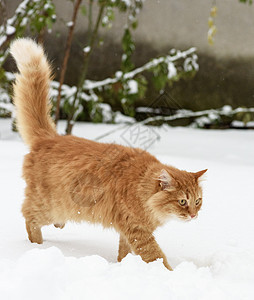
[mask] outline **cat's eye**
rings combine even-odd
[[[196,206],[198,206],[201,202],[201,198],[198,198],[195,202]]]
[[[185,206],[187,203],[188,202],[184,199],[182,199],[178,201],[181,206]]]

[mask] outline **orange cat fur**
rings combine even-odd
[[[25,218],[28,235],[31,242],[42,243],[41,226],[53,224],[61,229],[67,221],[100,223],[105,227],[113,227],[120,235],[118,262],[120,261],[131,251],[140,256],[146,262],[151,262],[161,257],[166,268],[172,270],[164,254],[156,242],[153,233],[155,229],[173,216],[186,220],[196,217],[202,204],[202,190],[199,184],[199,179],[207,170],[194,173],[179,170],[171,166],[161,164],[156,158],[145,151],[117,145],[100,143],[72,136],[62,136],[58,135],[50,115],[49,89],[51,69],[42,48],[30,39],[18,39],[11,44],[11,52],[17,63],[20,74],[16,74],[16,81],[14,85],[14,100],[17,110],[17,122],[20,134],[30,149],[30,153],[25,156],[23,168],[23,176],[27,184],[22,211]]]

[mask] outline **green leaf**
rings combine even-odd
[[[243,3],[248,3],[250,6],[253,2],[253,0],[238,0]]]
[[[47,26],[50,30],[52,27],[53,23],[51,19],[49,18],[47,18],[46,21]]]
[[[138,21],[136,20],[132,22],[131,25],[134,30],[138,27]]]

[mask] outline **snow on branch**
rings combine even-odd
[[[3,46],[10,36],[14,35],[16,31],[16,27],[18,22],[21,17],[22,19],[22,25],[26,27],[27,19],[25,18],[27,14],[27,8],[30,2],[33,2],[30,0],[25,0],[21,2],[17,8],[13,16],[6,21],[6,24],[1,25],[0,28],[0,48]]]
[[[86,80],[83,87],[84,90],[91,90],[103,87],[107,85],[113,84],[122,80],[128,80],[133,78],[137,75],[153,68],[165,62],[168,66],[169,74],[168,78],[170,79],[175,76],[177,71],[173,63],[181,59],[185,59],[184,64],[184,71],[188,72],[193,69],[197,71],[199,67],[197,61],[196,48],[193,47],[185,51],[177,51],[175,55],[172,56],[170,55],[165,56],[153,59],[149,62],[140,67],[133,70],[124,74],[120,71],[116,72],[116,76],[113,78],[108,78],[104,80],[100,81],[96,81]],[[171,70],[174,68],[174,71]],[[193,55],[190,57],[188,56]]]
[[[9,53],[9,49],[5,47],[9,41],[15,37],[22,36],[29,23],[31,30],[39,33],[42,28],[46,27],[50,28],[51,24],[55,21],[56,18],[54,6],[52,3],[52,0],[45,0],[41,1],[35,0],[23,0],[18,6],[13,16],[5,21],[4,24],[0,26],[0,66],[4,63]]]
[[[141,124],[145,125],[155,121],[161,121],[165,122],[167,121],[171,121],[184,118],[195,118],[199,117],[208,116],[210,120],[219,118],[219,116],[227,116],[234,115],[241,112],[244,113],[254,113],[254,108],[241,108],[241,107],[234,109],[233,110],[231,106],[226,105],[220,109],[213,109],[194,112],[190,110],[186,110],[182,109],[183,110],[177,110],[176,114],[169,116],[160,116],[150,117],[140,122],[140,124]]]

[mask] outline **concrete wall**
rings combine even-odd
[[[208,27],[207,23],[210,9],[214,1],[212,0],[146,0],[144,7],[139,16],[139,25],[135,33],[135,37],[138,42],[151,44],[158,51],[162,48],[171,46],[183,48],[191,46],[196,46],[201,51],[215,56],[224,57],[254,56],[254,5],[243,4],[236,0],[217,0],[218,15],[215,21],[218,29],[214,46],[209,46],[207,42],[207,35]],[[67,21],[71,20],[72,4],[70,1],[62,0],[54,0],[57,12],[60,17]],[[102,31],[111,35],[115,42],[119,42],[122,34],[122,30],[121,25],[124,24],[124,15],[118,15],[112,29]],[[20,1],[14,0],[6,0],[10,16]],[[80,15],[77,30],[83,32],[87,29],[86,20]],[[57,31],[64,31],[67,29],[59,19],[55,27]],[[84,4],[88,2],[83,0]]]
[[[254,6],[244,5],[237,0],[217,0],[218,14],[215,20],[218,30],[216,37],[214,46],[208,46],[207,39],[208,18],[211,6],[214,1],[205,0],[161,0],[157,1],[153,0],[148,0],[140,17],[140,26],[138,29],[137,36],[153,43],[159,47],[162,45],[173,44],[177,47],[184,47],[192,45],[197,47],[200,51],[219,56],[228,56],[232,57],[243,56],[254,56]]]
[[[168,46],[171,46],[183,48],[191,46],[196,46],[200,51],[217,56],[228,56],[232,57],[245,56],[254,56],[254,6],[245,5],[236,0],[217,0],[218,14],[215,20],[218,30],[215,43],[212,47],[208,45],[207,38],[208,25],[207,24],[209,14],[213,1],[195,0],[146,0],[144,7],[139,17],[139,25],[135,33],[136,41],[152,44],[155,49],[159,50]],[[124,24],[124,15],[118,15],[113,27],[112,33],[110,32],[116,41],[119,41],[122,33],[122,29],[120,25]],[[59,0],[54,0],[58,11],[62,10],[66,15],[70,15],[70,8],[67,1]],[[80,19],[78,29],[85,30],[84,22]],[[66,2],[64,7],[62,2]]]
[[[212,47],[207,43],[208,19],[210,10],[214,0],[146,0],[144,7],[139,16],[139,25],[135,32],[136,50],[133,57],[136,66],[140,66],[151,58],[168,52],[171,47],[183,49],[193,46],[198,47],[198,52],[200,69],[196,76],[190,81],[181,81],[167,87],[167,91],[177,102],[179,107],[196,110],[221,107],[227,104],[234,107],[243,106],[254,107],[254,5],[241,4],[238,0],[217,0],[218,15],[215,21],[218,31],[215,38],[215,43]],[[99,47],[93,52],[87,78],[96,80],[103,79],[114,74],[120,65],[122,52],[120,42],[123,32],[123,25],[126,17],[122,14],[118,14],[111,30],[102,29],[100,34],[104,36],[104,47]],[[64,23],[71,20],[72,10],[72,2],[64,0],[54,0],[59,18],[53,30],[58,31],[62,34],[57,37],[54,33],[46,36],[46,48],[50,58],[53,60],[57,78],[59,68],[61,64],[67,29]],[[80,14],[66,75],[65,82],[72,85],[77,82],[80,72],[80,62],[83,58],[82,48],[86,43],[87,20]],[[151,103],[158,95],[149,83],[149,89],[142,103],[136,103],[137,106]],[[12,15],[19,1],[13,0],[7,0],[10,16]],[[89,1],[83,0],[84,4]]]

